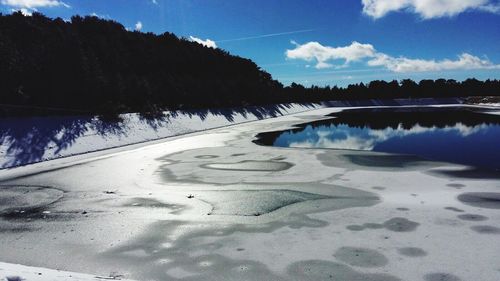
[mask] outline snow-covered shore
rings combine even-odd
[[[302,112],[315,109],[329,107],[382,106],[445,104],[451,104],[462,103],[459,99],[451,98],[447,99],[389,100],[373,100],[341,102],[337,101],[318,104],[286,104],[256,107],[167,112],[164,118],[152,120],[146,119],[137,114],[125,114],[121,115],[122,122],[106,122],[91,116],[74,116],[27,118],[8,118],[0,119],[0,169],[18,166],[64,157],[146,142],[179,135],[258,120]]]
[[[124,279],[120,276],[98,276],[86,274],[64,271],[55,270],[38,267],[31,267],[17,264],[13,264],[0,262],[0,281],[54,281],[58,280],[63,281],[103,281],[110,280],[133,281]]]

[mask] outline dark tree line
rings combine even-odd
[[[112,111],[119,112],[152,110],[156,108],[215,107],[263,103],[278,100],[282,85],[273,79],[250,60],[231,55],[223,50],[209,48],[177,37],[170,33],[156,35],[151,33],[129,32],[119,23],[94,17],[73,16],[70,23],[59,18],[52,20],[37,12],[27,18],[20,13],[0,16],[0,74],[1,84],[0,103],[9,104],[108,112]]]
[[[0,114],[9,115],[14,110],[32,113],[38,108],[64,109],[68,112],[105,113],[134,112],[155,112],[166,109],[225,107],[297,102],[314,102],[339,99],[403,98],[487,95],[500,95],[500,82],[496,80],[483,82],[473,79],[462,82],[451,80],[424,80],[417,84],[410,80],[386,82],[374,81],[367,85],[361,84],[350,85],[346,88],[313,86],[308,88],[295,84],[285,87],[260,68],[251,60],[231,55],[224,50],[208,48],[178,37],[171,33],[157,34],[127,31],[120,23],[95,17],[74,16],[69,23],[59,18],[51,19],[39,13],[27,17],[18,12],[10,15],[0,15],[0,105]]]
[[[311,96],[316,100],[355,100],[378,99],[415,98],[425,98],[434,97],[438,98],[455,97],[492,96],[500,96],[500,80],[495,79],[491,80],[481,81],[471,78],[464,81],[458,81],[450,79],[424,80],[417,82],[409,79],[405,79],[400,81],[394,80],[389,82],[380,80],[376,80],[366,84],[362,83],[352,84],[343,89],[336,86],[330,87],[329,86],[323,87],[314,86],[307,88],[294,83],[285,90],[298,98],[305,98],[304,101],[310,100]],[[306,92],[306,96],[300,94]]]

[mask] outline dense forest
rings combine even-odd
[[[223,50],[205,47],[197,43],[178,37],[171,33],[157,34],[126,30],[124,26],[112,20],[106,20],[91,16],[73,16],[69,22],[59,18],[51,19],[39,13],[27,16],[17,12],[9,15],[0,15],[0,115],[8,115],[14,112],[34,112],[38,109],[57,110],[63,109],[61,113],[95,113],[156,112],[166,109],[225,107],[297,102],[314,102],[343,99],[403,98],[500,95],[500,80],[479,81],[474,78],[461,82],[451,80],[424,80],[417,83],[411,80],[393,81],[374,81],[366,85],[361,83],[342,88],[334,87],[305,87],[294,83],[286,88],[250,60],[232,55]]]

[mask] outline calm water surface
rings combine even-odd
[[[438,160],[500,170],[500,112],[487,112],[483,109],[477,109],[460,107],[456,108],[438,108],[427,107],[421,108],[352,109],[332,114],[330,119],[302,124],[295,129],[276,132],[270,132],[259,134],[256,143],[282,147],[323,148],[361,150],[416,155],[431,160]]]

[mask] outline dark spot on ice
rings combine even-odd
[[[366,228],[362,225],[350,225],[346,227],[348,230],[355,231],[361,231],[365,229]]]
[[[488,220],[488,217],[482,216],[483,215],[471,214],[464,214],[456,216],[460,219],[468,221],[483,221]]]
[[[466,186],[462,184],[452,183],[451,184],[447,184],[448,187],[452,187],[457,189],[461,189]]]
[[[396,210],[401,211],[408,211],[411,209],[405,208],[396,208]]]
[[[478,168],[467,168],[459,170],[439,169],[434,169],[428,172],[432,174],[438,175],[455,178],[459,178],[482,179],[500,179],[500,172],[496,171]]]
[[[384,225],[386,229],[396,232],[410,232],[415,230],[419,225],[419,223],[411,221],[405,218],[397,217],[384,222]]]
[[[454,275],[447,273],[432,273],[424,275],[424,279],[427,281],[460,281],[462,280],[458,277]]]
[[[343,156],[348,159],[352,163],[361,166],[376,168],[406,168],[423,165],[421,162],[425,162],[425,160],[421,158],[415,156],[399,155],[358,155],[352,154]],[[329,166],[323,158],[320,158],[321,154],[317,157],[323,164]]]
[[[260,216],[274,211],[289,205],[309,201],[332,198],[333,197],[316,194],[289,190],[240,190],[236,191],[230,190],[221,190],[217,191],[212,191],[198,194],[197,198],[211,205],[212,207],[211,215]]]
[[[219,157],[220,156],[212,155],[197,155],[199,156],[195,156],[195,158],[200,159],[214,159]]]
[[[349,247],[341,247],[334,255],[336,258],[352,266],[365,267],[381,267],[387,265],[389,261],[385,256],[374,250],[365,248]]]
[[[423,249],[414,247],[404,247],[406,248],[402,248],[398,249],[399,254],[410,257],[422,257],[427,255],[427,251],[426,253]]]
[[[234,163],[213,163],[201,165],[202,168],[221,170],[240,171],[268,172],[279,171],[283,171],[291,168],[294,164],[286,162],[270,161],[262,161],[246,160]]]
[[[7,276],[6,279],[8,281],[20,281],[24,280],[24,279],[18,276]]]
[[[62,198],[64,194],[63,191],[54,188],[37,186],[0,186],[0,217],[10,220],[23,219],[45,219],[49,217],[54,219],[59,218],[60,215],[52,214],[46,210]]]
[[[282,161],[288,159],[286,157],[282,156],[274,158],[271,160],[278,161]]]
[[[66,221],[74,219],[80,212],[78,211],[49,211],[49,207],[43,207],[41,208],[36,208],[24,210],[14,210],[10,212],[5,212],[0,215],[4,220],[11,221],[19,221],[28,222],[36,220],[53,221]]]
[[[472,193],[463,193],[458,196],[458,200],[467,205],[470,205],[476,207],[494,209],[500,209],[500,193],[478,192]]]
[[[374,223],[367,223],[363,225],[367,228],[374,229],[380,229],[384,227],[383,225]]]
[[[32,227],[25,223],[22,224],[22,226],[20,226],[16,224],[8,224],[0,223],[0,233],[18,233],[34,231],[37,228]]]
[[[230,156],[234,157],[243,156],[247,154],[241,153],[236,153],[238,154],[233,154]]]
[[[371,188],[375,190],[380,190],[381,191],[387,189],[384,187],[375,186]]]
[[[348,229],[352,231],[361,231],[367,229],[381,229],[385,227],[386,226],[382,224],[372,223],[366,223],[362,225],[350,225],[346,227]]]
[[[125,277],[123,274],[119,274],[118,272],[112,272],[109,274],[109,278],[113,280],[119,280]]]
[[[464,210],[453,207],[445,207],[444,209],[456,212],[464,212]]]
[[[481,226],[472,226],[471,229],[481,234],[500,234],[500,228],[493,226],[483,225],[479,225]]]
[[[306,261],[295,262],[288,267],[287,272],[289,276],[285,280],[299,281],[297,280],[306,281],[329,280],[342,281],[354,280],[387,281],[400,281],[400,279],[392,275],[377,273],[365,273],[359,272],[348,266],[342,264],[321,260],[310,260]]]
[[[235,250],[240,251],[244,251],[246,249],[242,248],[238,248]]]

